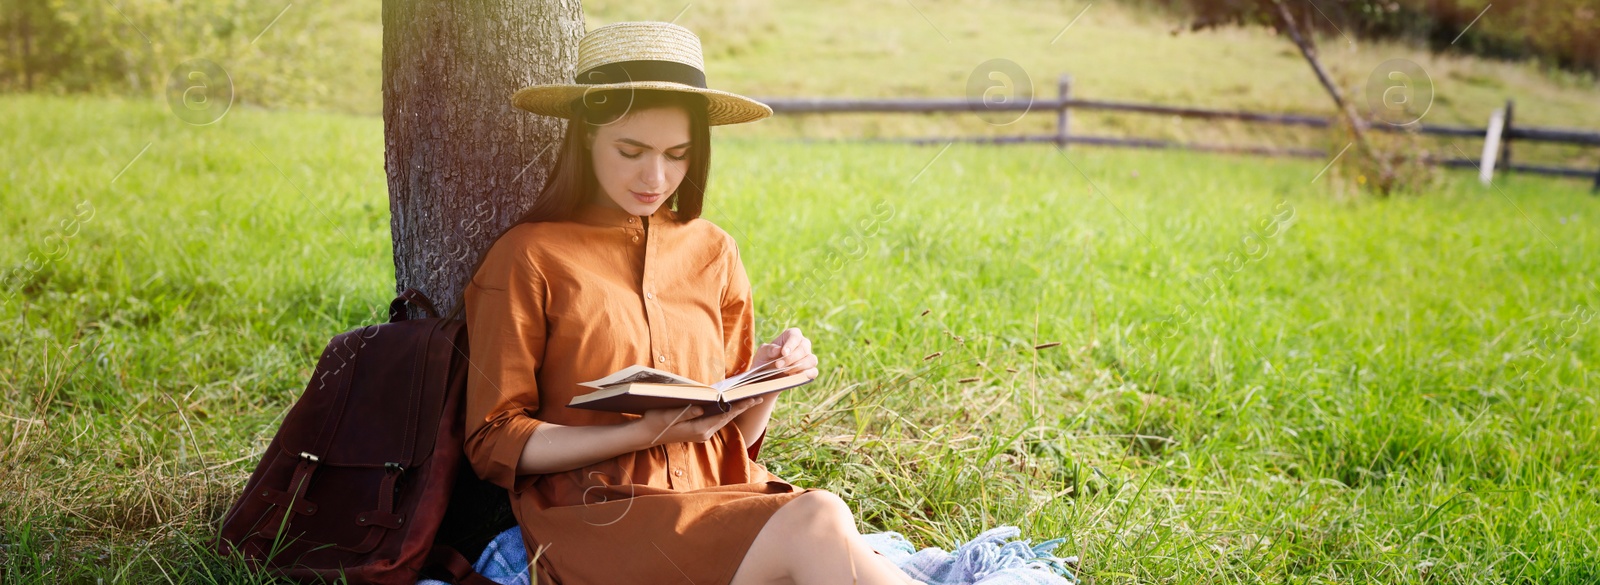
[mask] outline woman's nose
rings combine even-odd
[[[652,156],[646,164],[641,177],[641,181],[653,192],[659,192],[664,185],[665,181],[665,171],[664,164],[660,161],[659,157]]]

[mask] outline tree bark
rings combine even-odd
[[[554,162],[566,122],[513,108],[510,98],[517,89],[536,83],[570,82],[575,72],[578,42],[585,31],[580,0],[454,1],[383,0],[383,111],[396,293],[412,287],[426,294],[442,316],[451,312],[477,258],[497,235],[532,205]],[[423,316],[410,307],[412,317]]]

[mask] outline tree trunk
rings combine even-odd
[[[1337,109],[1351,129],[1360,155],[1367,157],[1379,166],[1381,177],[1373,183],[1386,195],[1394,181],[1394,172],[1386,154],[1377,151],[1368,140],[1366,134],[1367,127],[1365,119],[1358,115],[1353,107],[1344,97],[1338,86],[1332,79],[1320,62],[1311,38],[1302,34],[1291,12],[1282,0],[1272,0],[1281,26],[1289,35],[1311,67],[1314,73],[1334,102]]]
[[[555,160],[565,122],[513,108],[510,99],[516,90],[535,83],[570,82],[575,72],[578,42],[585,31],[580,0],[452,1],[383,0],[383,109],[396,293],[412,287],[424,293],[443,316],[453,310],[471,268],[496,235],[531,206]]]

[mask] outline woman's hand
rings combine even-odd
[[[757,366],[756,371],[772,369],[784,370],[784,375],[803,374],[814,380],[818,375],[818,358],[811,351],[811,341],[803,336],[799,328],[790,328],[783,331],[771,342],[760,346],[755,353],[753,364]]]
[[[648,435],[646,448],[658,445],[681,442],[703,442],[708,440],[724,426],[751,407],[762,402],[765,397],[753,397],[729,403],[730,409],[726,412],[717,412],[717,408],[709,408],[693,405],[689,406],[646,410],[642,418],[633,420]]]

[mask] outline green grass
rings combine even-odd
[[[1590,521],[1600,515],[1595,357],[1600,204],[1581,182],[1514,176],[1486,189],[1465,173],[1446,174],[1435,193],[1381,200],[1351,195],[1338,168],[1318,177],[1323,163],[1113,150],[796,144],[723,135],[707,216],[737,237],[756,291],[760,336],[798,325],[813,339],[825,373],[816,383],[784,396],[761,458],[779,476],[844,495],[866,531],[899,530],[921,546],[947,547],[1004,523],[1036,541],[1060,535],[1096,582],[1590,583],[1600,578],[1600,546]],[[189,127],[153,102],[8,96],[0,100],[0,148],[21,162],[0,170],[0,263],[11,298],[0,312],[0,582],[244,581],[238,566],[206,555],[205,546],[331,335],[379,319],[393,289],[380,121],[371,117],[234,110],[217,126]]]

